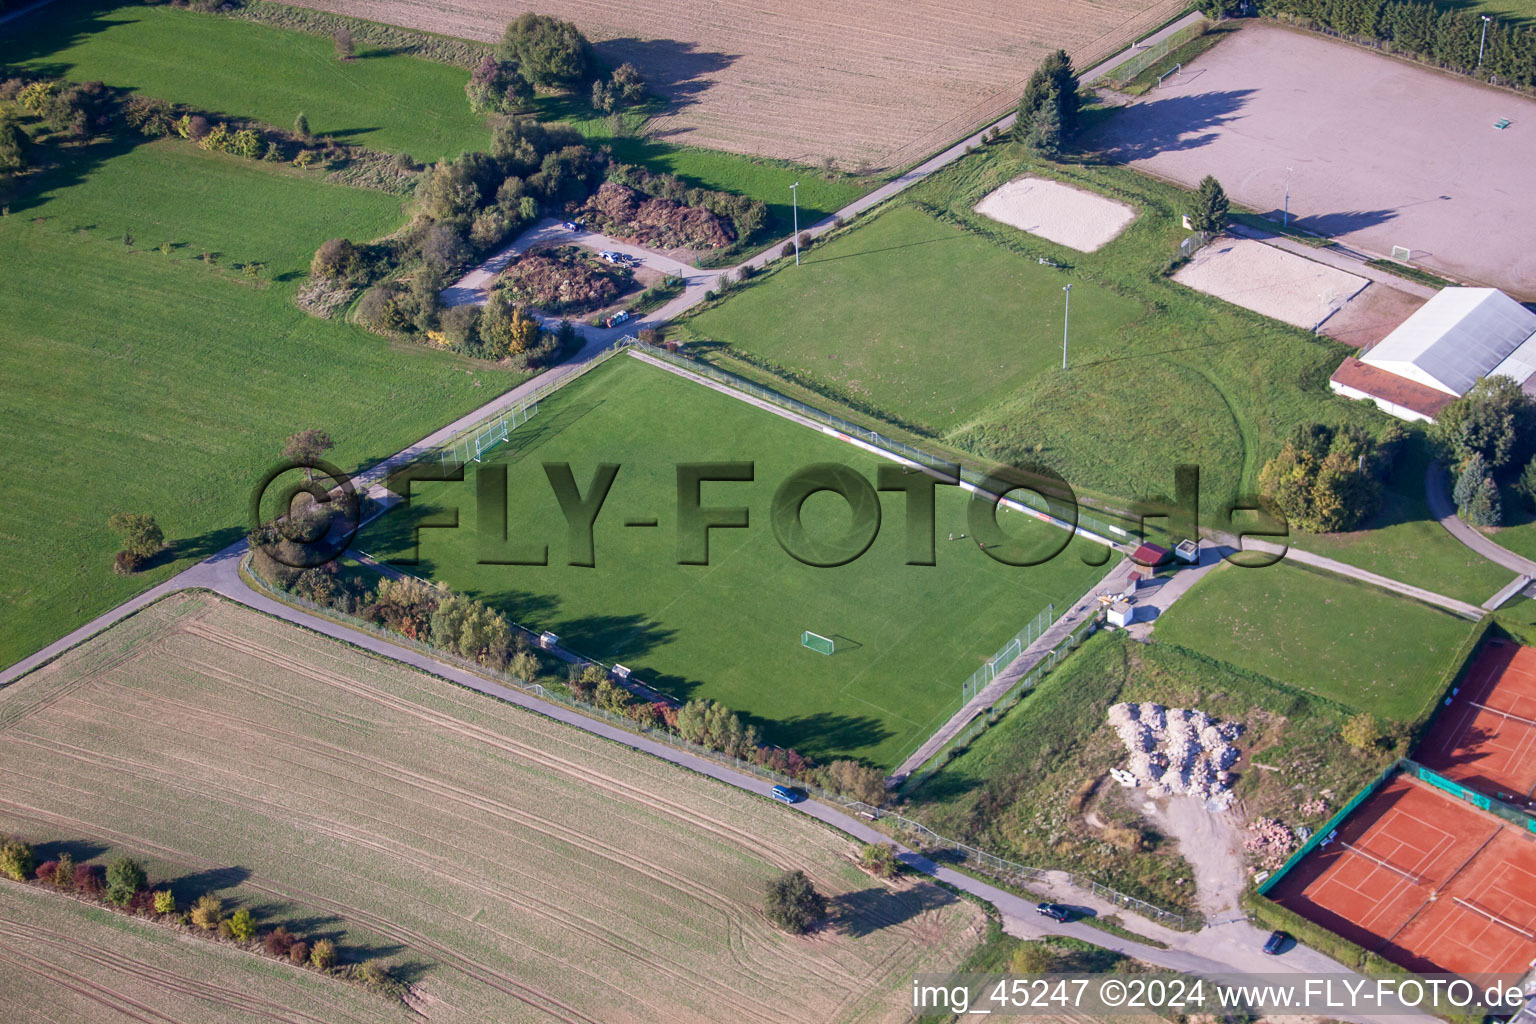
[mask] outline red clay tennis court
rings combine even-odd
[[[1399,773],[1365,801],[1337,828],[1335,836],[1296,864],[1267,896],[1306,918],[1412,970],[1459,973],[1522,972],[1536,959],[1536,843],[1511,825],[1425,783]]]
[[[1458,689],[1413,756],[1415,760],[1464,785],[1518,806],[1533,806],[1532,798],[1536,793],[1536,649],[1501,640],[1492,640],[1479,652]]]

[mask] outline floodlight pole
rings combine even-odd
[[[794,239],[796,259],[796,266],[800,266],[800,246],[798,226],[798,180],[791,185],[794,233]]]
[[[1287,176],[1285,188],[1284,210],[1283,219],[1283,226],[1288,226],[1288,214],[1290,178],[1293,168],[1289,166],[1287,168]]]
[[[1478,65],[1479,67],[1483,64],[1484,49],[1486,41],[1486,35],[1488,23],[1492,20],[1490,16],[1485,15],[1481,16],[1482,28],[1479,51]]]
[[[1072,286],[1070,283],[1064,286],[1065,304],[1064,322],[1063,343],[1063,362],[1062,366],[1063,370],[1067,370],[1068,348],[1068,332],[1070,312],[1070,290]]]

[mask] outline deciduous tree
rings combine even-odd
[[[124,856],[116,859],[108,865],[106,873],[106,899],[119,906],[126,906],[147,883],[147,876],[143,867],[134,859]]]
[[[531,13],[521,15],[507,26],[498,55],[503,61],[515,62],[521,75],[530,83],[537,86],[570,86],[585,78],[588,66],[589,43],[574,24],[550,16]]]
[[[768,884],[765,894],[764,914],[772,923],[793,934],[804,934],[825,919],[827,914],[827,901],[816,889],[802,870],[786,871]]]

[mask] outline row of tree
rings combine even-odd
[[[623,63],[606,76],[594,74],[590,43],[573,23],[544,15],[526,13],[507,25],[501,42],[494,52],[486,54],[472,72],[465,91],[472,108],[478,112],[515,113],[525,109],[537,88],[573,91],[591,78],[591,102],[594,109],[604,114],[644,100],[645,84],[635,65]]]
[[[297,551],[284,555],[285,541],[267,527],[254,533],[252,567],[266,580],[305,599],[356,616],[383,628],[528,682],[549,681],[538,657],[531,649],[525,632],[513,626],[500,611],[443,586],[408,577],[380,579],[371,589],[341,575],[332,564],[303,570],[289,566]],[[766,745],[757,728],[718,700],[694,699],[680,706],[642,698],[612,678],[601,665],[572,665],[564,684],[577,700],[632,719],[643,728],[670,731],[687,741],[847,798],[878,806],[887,800],[883,771],[853,760],[841,759],[823,765],[794,750]],[[321,516],[334,514],[329,507],[312,507],[302,514]],[[304,527],[308,536],[325,527],[319,522]],[[278,558],[268,553],[268,546],[276,546]]]
[[[32,846],[21,839],[0,837],[0,874],[17,882],[28,882],[120,909],[129,913],[174,923],[269,955],[331,974],[338,965],[338,949],[333,941],[324,937],[311,942],[280,925],[262,934],[250,909],[242,907],[227,915],[223,899],[212,893],[203,893],[188,910],[180,911],[171,888],[150,886],[145,868],[136,860],[122,855],[105,866],[75,863],[67,851],[55,859],[37,863]],[[341,976],[376,987],[391,987],[394,982],[385,966],[374,959],[346,966]]]
[[[1518,25],[1495,17],[1486,24],[1478,11],[1416,0],[1259,0],[1259,13],[1330,31],[1355,40],[1381,43],[1394,52],[1461,73],[1495,77],[1499,83],[1526,89],[1536,87],[1536,27]]]

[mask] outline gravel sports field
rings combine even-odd
[[[1114,117],[1085,143],[1113,159],[1193,187],[1208,173],[1217,177],[1234,200],[1259,211],[1281,211],[1289,176],[1291,214],[1304,227],[1377,255],[1390,255],[1394,246],[1410,248],[1414,262],[1459,279],[1497,286],[1524,300],[1536,299],[1536,207],[1527,201],[1531,168],[1536,165],[1536,101],[1317,36],[1266,24],[1248,24]],[[1492,126],[1499,118],[1513,122],[1502,131]]]
[[[1175,282],[1292,325],[1311,330],[1368,284],[1367,280],[1255,240],[1222,236],[1197,252],[1189,262],[1172,276]]]
[[[722,4],[704,0],[554,0],[512,5],[481,0],[301,0],[301,5],[476,40],[495,41],[507,22],[526,9],[573,20],[594,43],[603,61],[635,63],[653,91],[672,101],[672,111],[653,122],[652,132],[667,141],[816,164],[831,156],[846,169],[903,167],[943,148],[1016,105],[1026,79],[1046,52],[1065,47],[1081,67],[1109,56],[1178,15],[1184,5],[1176,0],[1053,0],[1025,5],[989,0],[969,4],[852,0],[834,4],[779,0],[755,4]]]
[[[412,980],[411,1000],[437,1022],[653,1022],[905,1021],[905,982],[914,971],[952,970],[980,937],[980,910],[925,881],[887,887],[852,866],[855,844],[801,814],[614,744],[203,594],[186,593],[152,606],[0,693],[0,831],[42,841],[70,839],[146,857],[152,877],[249,872],[228,894],[272,922],[271,904],[347,938],[341,945],[383,947]],[[808,938],[792,938],[770,926],[760,913],[762,886],[785,868],[802,868],[835,905],[834,925]],[[123,979],[141,1001],[166,1001],[164,978]],[[0,924],[12,910],[0,884]]]
[[[1083,252],[1094,252],[1118,236],[1135,217],[1134,208],[1099,195],[1048,179],[1024,177],[1009,182],[984,197],[974,210],[987,217]]]

